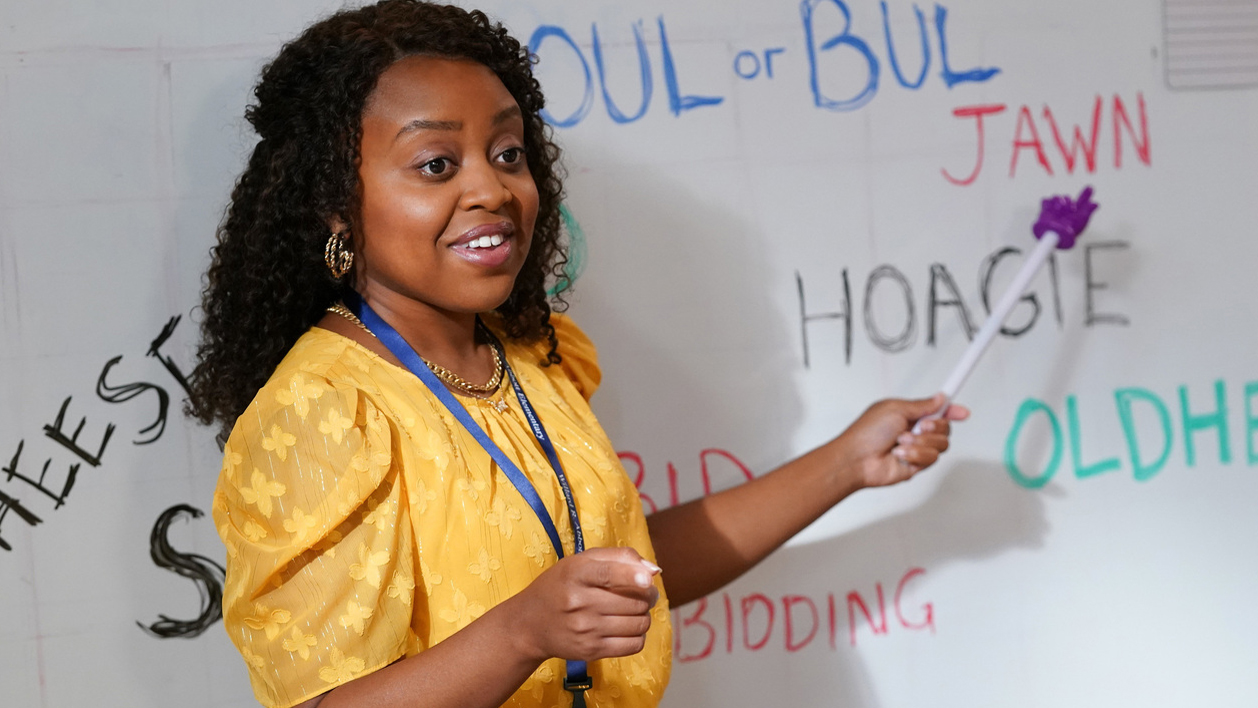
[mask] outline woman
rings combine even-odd
[[[667,683],[671,656],[668,606],[700,598],[735,578],[854,490],[906,480],[946,450],[950,419],[965,417],[959,407],[912,435],[910,424],[941,406],[941,400],[880,401],[834,441],[741,487],[644,518],[636,493],[586,402],[600,380],[593,347],[571,320],[551,312],[546,280],[562,280],[557,152],[540,117],[543,101],[525,49],[481,13],[403,0],[333,15],[305,31],[265,69],[247,116],[261,137],[234,192],[209,274],[200,358],[194,377],[195,415],[223,426],[226,453],[213,513],[228,552],[224,621],[248,666],[256,696],[264,705],[653,706]]]

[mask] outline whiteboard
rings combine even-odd
[[[960,397],[976,414],[957,430],[945,463],[899,487],[855,494],[729,588],[674,611],[677,659],[665,706],[1116,706],[1255,705],[1258,620],[1250,595],[1258,580],[1258,368],[1258,290],[1251,282],[1258,251],[1258,2],[953,0],[939,4],[864,0],[611,3],[493,1],[481,5],[532,44],[570,174],[566,204],[583,257],[571,311],[599,346],[605,381],[593,404],[650,508],[664,508],[764,472],[833,436],[878,397],[929,395],[945,376],[1026,252],[1039,199],[1094,185],[1101,207],[1084,239],[1045,269]],[[181,418],[179,376],[191,368],[198,294],[216,223],[252,140],[240,116],[261,65],[335,2],[113,2],[0,4],[0,540],[0,594],[8,609],[0,637],[0,702],[7,706],[251,706],[243,664],[213,619],[215,570],[224,555],[206,512],[219,466],[212,433]],[[161,568],[152,555],[155,525],[167,547]]]

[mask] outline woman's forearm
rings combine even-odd
[[[653,514],[647,521],[670,603],[676,607],[709,594],[741,575],[850,494],[867,486],[882,486],[902,482],[934,463],[947,448],[951,420],[963,420],[969,413],[961,406],[950,406],[941,419],[924,421],[918,434],[910,431],[915,422],[945,405],[941,395],[930,399],[881,401],[875,404],[837,438],[763,476],[728,490]]]
[[[521,635],[513,625],[515,621],[509,602],[498,605],[447,639],[411,657],[403,659],[370,674],[358,678],[297,707],[300,708],[387,708],[415,707],[432,708],[495,708],[508,700],[541,663],[542,659],[531,656],[518,640]]]
[[[817,449],[745,484],[653,514],[648,519],[648,526],[671,605],[679,606],[713,592],[744,573],[840,501],[861,487],[851,465],[842,464],[843,450],[828,445]]]

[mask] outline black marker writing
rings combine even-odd
[[[78,438],[83,429],[86,422],[86,418],[81,419],[73,434],[67,438],[63,430],[65,416],[72,397],[66,397],[53,424],[44,426],[45,435],[70,450],[94,467],[99,467],[104,450],[116,427],[113,423],[107,425],[103,438],[97,451],[94,455],[78,445]]]
[[[25,508],[18,499],[12,497],[0,491],[0,523],[2,523],[7,514],[11,510],[30,525],[33,526],[42,523],[42,519],[37,516]],[[0,536],[0,547],[7,551],[11,551],[13,547]]]
[[[805,291],[803,278],[797,270],[796,277],[799,296],[801,325],[801,334],[804,346],[804,362],[805,368],[809,367],[808,325],[814,320],[841,319],[845,322],[845,362],[850,364],[852,344],[852,333],[850,303],[851,299],[850,286],[847,269],[843,269],[841,273],[844,297],[844,306],[841,311],[812,314],[808,313],[805,300]]]
[[[931,263],[927,271],[928,280],[924,285],[924,302],[916,299],[915,290],[904,271],[890,264],[879,264],[870,271],[862,289],[859,277],[852,278],[848,268],[839,268],[822,273],[822,277],[841,284],[835,294],[840,302],[811,310],[806,299],[805,276],[798,270],[795,274],[799,303],[800,332],[804,367],[809,368],[815,359],[810,338],[817,327],[827,328],[833,322],[843,327],[843,362],[848,365],[852,363],[854,319],[861,319],[867,341],[877,350],[887,353],[904,352],[917,344],[919,311],[925,314],[925,346],[935,347],[945,329],[959,330],[968,341],[974,338],[976,331],[971,309],[951,269],[943,263]],[[1126,315],[1112,311],[1098,312],[1097,293],[1108,289],[1110,284],[1097,276],[1097,259],[1102,252],[1122,252],[1131,246],[1126,240],[1087,243],[1082,250],[1083,266],[1084,327],[1108,325],[1129,326],[1130,320]],[[1001,335],[1010,338],[1022,337],[1034,328],[1050,303],[1058,329],[1064,324],[1058,254],[1048,258],[1047,292],[1029,291],[1021,296],[1019,305],[1027,314],[1025,320],[1013,319],[999,330]],[[990,312],[990,300],[998,269],[1023,256],[1023,251],[1015,247],[1002,247],[989,254],[981,261],[978,271],[978,298],[983,310]],[[944,308],[952,309],[957,317],[940,319]],[[853,301],[852,287],[865,297],[863,303]]]
[[[150,383],[138,382],[111,387],[105,380],[110,370],[124,358],[120,355],[108,361],[102,370],[96,386],[96,392],[99,397],[109,403],[120,403],[128,401],[150,390],[154,391],[158,397],[158,418],[150,425],[140,430],[140,435],[156,430],[152,437],[144,440],[134,440],[135,445],[151,444],[160,438],[165,429],[169,404],[169,394],[161,387]]]
[[[51,457],[45,461],[40,474],[37,480],[22,474],[18,471],[21,455],[24,448],[24,440],[21,440],[15,453],[8,466],[0,470],[6,474],[6,482],[10,482],[16,478],[30,485],[55,502],[54,509],[58,509],[63,505],[75,482],[81,463],[75,463],[69,467],[68,474],[60,492],[56,492],[43,485],[52,461]]]
[[[151,558],[157,566],[194,581],[200,593],[201,611],[196,618],[189,620],[175,620],[163,614],[158,614],[159,620],[148,625],[136,622],[146,633],[158,638],[197,637],[222,617],[221,603],[225,569],[214,561],[201,555],[180,553],[170,546],[167,536],[171,523],[182,515],[198,518],[204,513],[190,505],[180,504],[165,510],[156,520],[150,536]]]
[[[146,355],[158,359],[172,376],[180,385],[187,395],[191,396],[190,385],[186,377],[170,357],[161,353],[160,348],[172,335],[182,316],[173,316],[166,324],[158,336],[151,342],[150,347]]]
[[[1126,249],[1131,245],[1125,241],[1107,241],[1086,244],[1084,248],[1086,308],[1086,322],[1089,326],[1099,323],[1127,326],[1131,323],[1128,317],[1118,313],[1097,313],[1095,307],[1094,292],[1108,288],[1108,283],[1095,281],[1094,276],[1093,254],[1097,250]]]

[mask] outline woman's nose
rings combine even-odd
[[[487,160],[480,159],[464,165],[461,176],[464,182],[464,189],[460,205],[467,210],[481,208],[491,212],[496,211],[513,200],[513,195],[502,173]]]

